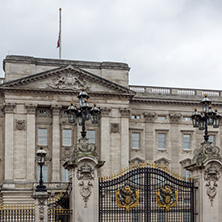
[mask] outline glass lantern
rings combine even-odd
[[[93,124],[98,124],[100,117],[100,113],[101,113],[99,109],[99,108],[96,107],[96,104],[94,104],[94,107],[90,110],[91,118]]]
[[[195,110],[193,114],[191,115],[193,126],[194,127],[199,127],[201,115],[198,113],[196,107]]]
[[[206,93],[205,96],[203,100],[201,102],[203,107],[203,111],[204,113],[208,113],[209,109],[209,106],[211,103],[210,99],[206,96],[208,95]]]

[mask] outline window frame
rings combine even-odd
[[[142,149],[141,148],[141,132],[137,131],[132,131],[131,134],[131,149],[136,150]],[[138,143],[137,141],[138,145],[137,147],[133,147],[134,142],[132,142],[136,140],[133,140],[133,135],[138,135]]]
[[[191,133],[183,133],[183,137],[182,135],[183,139],[183,150],[186,151],[190,151],[192,146],[192,137]],[[185,141],[185,136],[189,136],[189,143]],[[189,148],[186,148],[185,144],[189,144]]]
[[[71,147],[73,143],[73,130],[70,128],[62,128],[62,146],[65,147]],[[65,144],[64,142],[64,138],[70,138],[68,139],[70,139],[70,143],[69,144]],[[67,137],[65,137],[64,134],[65,131],[70,131],[70,137],[65,136]]]
[[[167,132],[158,132],[157,135],[157,146],[158,150],[163,151],[167,149]],[[164,135],[164,147],[160,147],[160,144],[161,140],[160,142],[159,137],[160,135]]]
[[[43,146],[48,146],[48,128],[40,127],[38,127],[38,131],[37,129],[38,133],[37,142],[38,146],[42,145]],[[40,132],[41,130],[45,130],[46,131],[46,135],[43,137],[42,135],[40,138]],[[43,142],[40,140],[45,139],[45,141]]]

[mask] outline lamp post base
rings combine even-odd
[[[38,185],[37,187],[36,185],[36,192],[47,192],[46,186],[42,185]]]

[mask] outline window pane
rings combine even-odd
[[[69,182],[69,174],[68,170],[63,167],[62,168],[62,182]]]
[[[134,132],[132,134],[132,148],[136,149],[140,148],[140,133]]]
[[[184,150],[189,150],[190,149],[190,145],[191,137],[189,134],[184,134],[183,137],[183,146]]]
[[[212,146],[215,146],[215,135],[210,135],[208,141],[212,143]]]
[[[157,119],[160,120],[166,120],[166,116],[158,116]]]
[[[70,129],[63,129],[63,141],[62,139],[63,143],[62,145],[65,146],[71,146],[72,144],[72,130]]]
[[[185,169],[183,169],[183,176],[188,179],[191,178],[191,172]]]
[[[47,129],[38,129],[38,145],[41,145],[46,146],[47,144]]]
[[[42,168],[43,182],[48,182],[47,178],[48,172],[48,167],[44,165]],[[38,166],[38,182],[40,179],[40,166]]]
[[[158,148],[161,149],[165,149],[165,145],[166,135],[161,133],[159,134],[158,135]]]
[[[91,143],[95,144],[95,130],[88,130],[87,133],[87,138],[89,139],[89,143]]]

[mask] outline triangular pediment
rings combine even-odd
[[[5,89],[10,88],[14,88],[24,90],[24,89],[39,90],[43,91],[45,90],[50,91],[48,90],[60,92],[71,91],[78,91],[84,88],[89,92],[103,93],[114,94],[120,94],[118,95],[124,94],[132,97],[135,93],[126,87],[122,86],[110,81],[91,73],[81,69],[68,65],[68,66],[47,71],[40,73],[27,76],[19,79],[4,83],[0,87]]]

